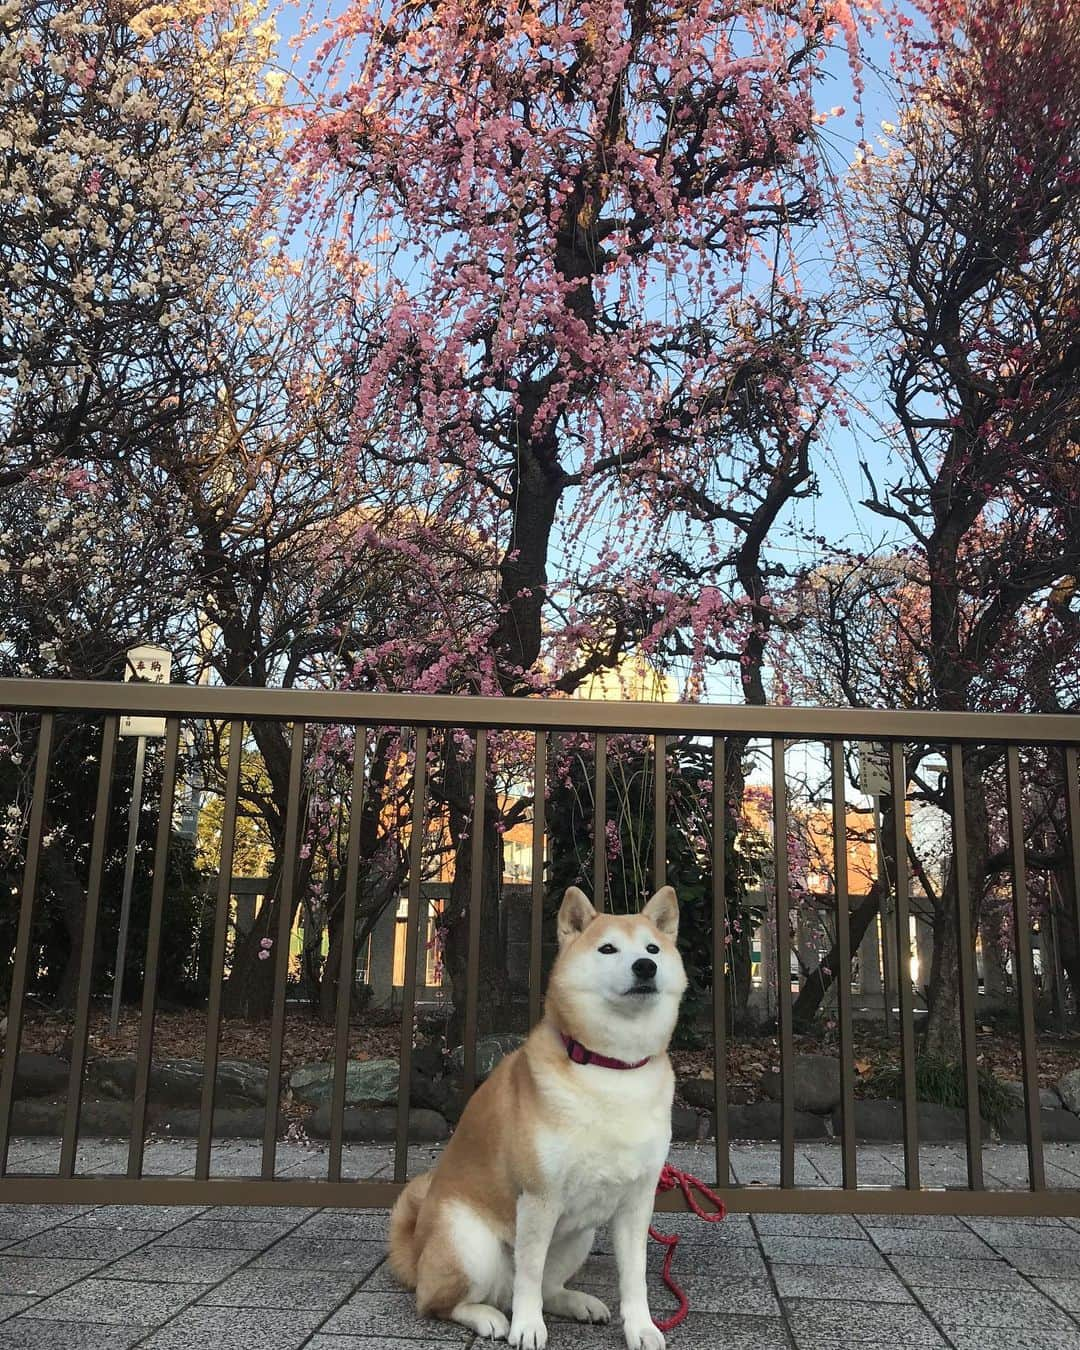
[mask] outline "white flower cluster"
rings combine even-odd
[[[76,404],[84,421],[96,428],[106,422],[95,407],[136,384],[155,391],[163,378],[154,355],[176,341],[170,332],[188,319],[192,327],[218,302],[224,270],[215,250],[250,209],[250,197],[281,132],[275,120],[265,116],[263,73],[276,38],[255,3],[207,4],[202,0],[120,6],[99,0],[73,6],[65,0],[5,0],[0,5],[0,137],[5,147],[5,167],[0,179],[0,436],[14,447],[36,445]]]

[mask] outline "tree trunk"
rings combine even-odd
[[[276,943],[279,918],[282,874],[279,862],[275,861],[268,882],[268,889],[256,921],[246,933],[237,933],[233,950],[231,971],[223,986],[222,1009],[225,1016],[260,1021],[269,1017],[273,1002],[274,976],[278,961],[276,946],[272,947],[269,959],[260,959],[261,941],[266,937]],[[299,907],[300,883],[294,887],[290,918],[290,931]]]
[[[1002,910],[997,904],[985,905],[980,916],[979,931],[983,971],[983,995],[987,1004],[996,1007],[1007,999],[1009,985],[1003,952],[1002,929]]]
[[[948,1063],[957,1063],[960,1057],[959,974],[961,957],[957,916],[957,866],[966,866],[969,891],[971,932],[977,932],[979,912],[986,882],[988,851],[988,824],[986,799],[981,767],[972,752],[964,748],[964,803],[966,827],[966,851],[961,859],[954,851],[934,921],[934,949],[928,993],[928,1013],[923,1052]],[[970,962],[975,954],[971,951],[963,953],[963,959]]]
[[[328,1025],[334,1022],[338,997],[351,997],[354,979],[350,978],[348,989],[344,990],[339,989],[341,952],[344,935],[343,911],[344,903],[343,887],[335,887],[336,893],[328,904],[327,923],[329,938],[327,956],[322,968],[317,997],[317,1006],[320,1020]],[[349,971],[355,972],[355,940],[353,958]]]
[[[469,986],[468,971],[469,930],[473,872],[471,797],[474,760],[471,751],[467,759],[452,737],[447,737],[446,785],[451,836],[454,842],[454,873],[443,921],[446,932],[444,966],[452,990],[452,1012],[447,1034],[451,1046],[463,1043],[466,992]],[[477,986],[478,1034],[510,1029],[511,992],[506,960],[505,927],[501,910],[502,854],[501,837],[496,828],[500,815],[496,794],[489,785],[482,804],[484,830],[483,837],[480,924],[480,952]]]
[[[827,993],[841,973],[840,951],[837,943],[809,975],[793,1004],[793,1019],[796,1026],[807,1027],[813,1022]],[[850,951],[853,959],[880,911],[882,898],[889,893],[881,882],[875,882],[865,898],[859,902],[849,916]],[[846,973],[850,980],[850,964]]]
[[[74,1008],[78,984],[86,906],[86,892],[76,873],[69,848],[53,842],[42,849],[42,873],[46,886],[55,893],[59,901],[67,943],[67,950],[56,987],[55,1004],[62,1009]]]

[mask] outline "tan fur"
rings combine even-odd
[[[397,1200],[390,1217],[389,1252],[389,1264],[396,1277],[409,1288],[416,1287],[418,1264],[418,1250],[416,1240],[417,1219],[430,1186],[432,1173],[425,1173],[411,1180]]]
[[[398,1279],[417,1291],[417,1310],[423,1315],[448,1318],[459,1305],[474,1303],[478,1297],[459,1259],[454,1226],[462,1213],[477,1217],[513,1252],[519,1199],[524,1195],[544,1195],[546,1183],[537,1152],[537,1139],[568,1139],[587,1125],[580,1112],[581,1068],[568,1058],[560,1033],[574,1037],[597,1053],[625,1059],[626,1030],[590,1022],[565,973],[586,930],[590,948],[640,935],[644,918],[653,942],[678,960],[674,942],[679,915],[674,893],[666,887],[639,916],[597,915],[583,895],[571,887],[560,913],[559,932],[560,951],[547,988],[544,1017],[519,1050],[506,1057],[472,1096],[434,1171],[412,1180],[395,1205],[391,1220],[390,1265]],[[674,1081],[665,1051],[670,1028],[647,1051],[659,1093],[669,1100]],[[622,1073],[611,1070],[611,1089],[617,1093]]]

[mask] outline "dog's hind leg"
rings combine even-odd
[[[591,1251],[595,1234],[592,1228],[554,1240],[549,1250],[543,1277],[543,1306],[545,1312],[583,1322],[604,1323],[610,1321],[610,1311],[601,1300],[585,1292],[565,1289],[565,1284],[580,1268]]]
[[[419,1262],[417,1289],[417,1307],[420,1314],[456,1322],[487,1338],[504,1339],[509,1331],[509,1320],[496,1304],[508,1304],[512,1277],[509,1253],[493,1230],[470,1209],[457,1204],[439,1229],[431,1234]]]

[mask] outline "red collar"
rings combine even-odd
[[[633,1063],[601,1055],[589,1050],[580,1043],[564,1033],[560,1033],[569,1058],[574,1063],[619,1070],[628,1070],[642,1067],[650,1061],[651,1056]]]

